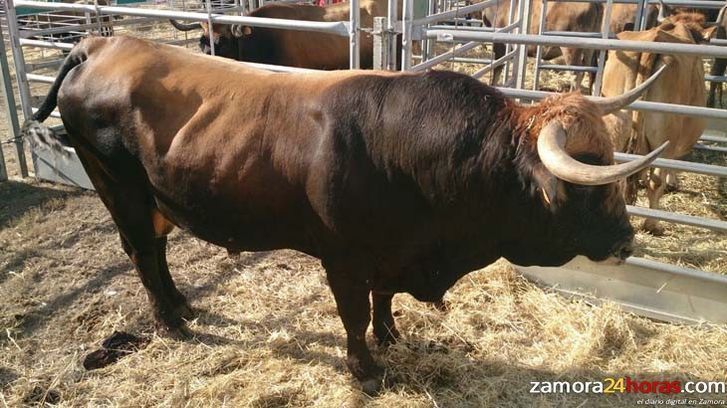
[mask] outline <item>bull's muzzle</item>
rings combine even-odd
[[[629,239],[616,245],[611,252],[611,256],[604,260],[599,262],[600,263],[610,265],[620,265],[624,263],[626,259],[632,255],[634,251],[633,239]]]

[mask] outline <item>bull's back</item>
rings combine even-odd
[[[148,180],[138,179],[125,181],[150,186],[159,209],[175,224],[190,230],[205,240],[233,249],[267,249],[287,247],[309,250],[305,245],[305,231],[314,228],[315,219],[305,197],[304,185],[308,158],[320,133],[313,113],[317,109],[310,97],[311,89],[297,89],[285,80],[268,80],[272,74],[246,68],[222,59],[196,55],[168,46],[159,46],[132,38],[116,37],[86,44],[89,49],[88,58],[68,78],[59,97],[59,108],[70,135],[93,147],[96,161],[105,165],[122,180],[126,177],[124,166],[115,166],[120,156],[128,159],[130,165],[141,167]]]

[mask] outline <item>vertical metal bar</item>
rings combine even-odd
[[[413,4],[413,0],[403,0],[402,33],[402,53],[401,70],[405,71],[410,69],[411,65],[412,46],[411,41],[412,36]]]
[[[524,45],[519,45],[517,65],[518,72],[516,80],[516,89],[522,89],[524,85],[525,76],[527,69],[527,47]],[[520,15],[520,32],[523,34],[528,34],[529,30],[530,12],[530,7],[531,1],[520,1],[521,6]]]
[[[597,72],[594,83],[591,84],[593,89],[592,94],[595,96],[600,96],[604,69],[607,50],[600,50],[599,52]],[[602,38],[607,39],[610,33],[610,24],[613,2],[613,0],[607,0],[604,12],[601,30]]]
[[[5,0],[7,20],[10,38],[10,44],[13,52],[13,56],[21,102],[22,111],[25,120],[29,120],[32,116],[31,98],[29,84],[26,74],[24,56],[19,41],[19,31],[17,23],[17,19],[13,0]]]
[[[23,144],[23,140],[19,138],[20,134],[20,130],[12,84],[2,30],[0,28],[0,75],[2,75],[1,88],[2,94],[5,98],[6,106],[6,116],[9,121],[9,131],[11,139],[13,139],[15,143],[18,163],[20,170],[21,177],[28,177],[28,170],[25,158],[25,152]],[[2,161],[1,152],[0,148],[0,161]]]
[[[388,39],[387,43],[389,47],[387,54],[389,56],[386,69],[393,71],[397,69],[397,44],[396,23],[398,20],[398,8],[397,10],[398,0],[388,0],[387,21],[387,27],[386,25]]]
[[[19,29],[18,29],[16,12],[13,0],[5,0],[6,13],[10,43],[12,49],[17,83],[21,100],[21,107],[24,119],[29,121],[32,117],[32,113],[30,89],[25,70],[25,62],[23,52],[19,42]],[[27,165],[25,165],[23,144],[21,139],[17,139],[17,146],[19,162],[21,166],[21,177],[28,177]],[[35,154],[32,155],[35,165]],[[11,119],[14,116],[10,115]]]
[[[644,11],[645,7],[649,4],[647,0],[639,0],[637,4],[637,8],[634,23],[634,31],[639,31],[644,29],[643,24],[642,26],[643,21]]]
[[[422,58],[420,62],[423,62],[429,59],[432,51],[434,41],[431,40],[424,35],[421,39]],[[434,7],[435,5],[434,0],[427,0],[427,11],[426,15],[428,16],[434,13]],[[429,28],[429,25],[425,26]]]
[[[388,57],[387,53],[389,49],[387,42],[389,38],[386,34],[385,29],[387,25],[386,18],[384,17],[374,17],[373,24],[373,70],[384,70],[388,65]]]
[[[515,0],[510,0],[509,7],[508,15],[507,26],[511,25],[515,16],[514,4]],[[505,63],[503,71],[504,72],[503,83],[507,84],[509,80],[510,68],[511,63],[509,57]],[[510,44],[506,44],[505,55],[509,53],[514,46]],[[515,75],[514,71],[512,75]],[[482,12],[484,13],[484,9]]]
[[[349,0],[350,10],[349,33],[350,69],[360,69],[360,10],[359,0]]]
[[[205,4],[208,17],[208,32],[209,38],[210,52],[212,56],[216,55],[215,50],[215,43],[214,28],[212,20],[212,9],[210,0],[206,0]]]
[[[533,90],[537,90],[539,85],[539,81],[540,69],[542,53],[542,48],[539,44],[536,48],[535,64],[534,69],[533,86]],[[538,35],[542,35],[546,23],[547,5],[547,0],[542,0],[542,4],[538,31]]]
[[[8,177],[3,153],[1,147],[0,150],[0,182],[5,181],[9,178]]]

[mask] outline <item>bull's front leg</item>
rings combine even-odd
[[[371,318],[369,295],[371,289],[363,279],[356,279],[345,274],[349,271],[332,270],[327,268],[327,275],[337,306],[338,312],[344,325],[347,335],[347,365],[352,374],[360,381],[363,391],[370,395],[376,394],[381,389],[384,370],[375,363],[366,343],[366,334]]]

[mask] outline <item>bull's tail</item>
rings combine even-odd
[[[57,99],[59,90],[68,73],[74,68],[82,63],[86,58],[86,48],[81,42],[69,53],[61,66],[57,76],[49,91],[45,99],[37,111],[33,114],[32,118],[24,123],[21,133],[21,136],[27,139],[32,148],[49,148],[67,155],[67,153],[61,140],[54,130],[42,124],[51,114],[57,105]]]

